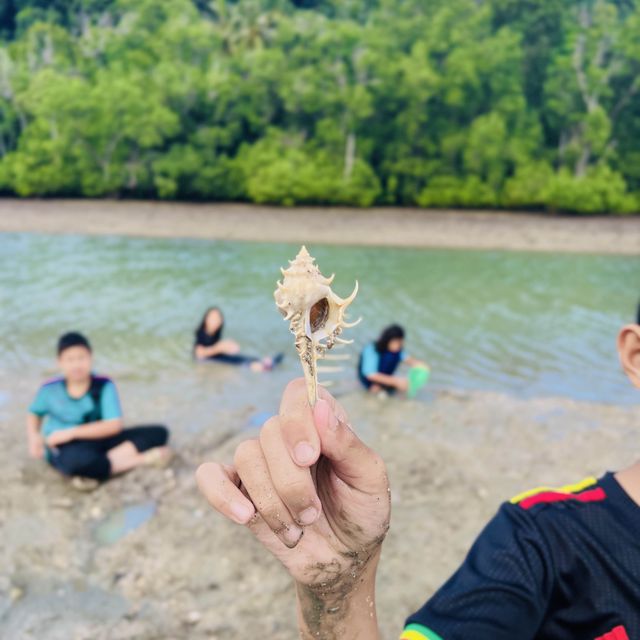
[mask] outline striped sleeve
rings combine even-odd
[[[520,494],[511,499],[511,504],[517,505],[524,510],[529,510],[538,505],[559,502],[575,501],[580,502],[598,502],[606,499],[606,495],[602,487],[597,486],[597,478],[589,477],[578,483],[557,488],[543,486]]]
[[[443,638],[435,632],[420,624],[412,623],[412,624],[407,625],[399,640],[443,640]]]

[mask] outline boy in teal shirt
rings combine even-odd
[[[45,458],[52,466],[65,475],[102,480],[140,465],[168,461],[171,452],[167,446],[168,430],[162,425],[145,426],[123,429],[123,417],[116,386],[109,378],[92,374],[92,351],[88,340],[81,334],[73,332],[62,336],[58,343],[58,363],[63,375],[42,385],[30,407],[27,422],[27,435],[30,455],[34,458]]]

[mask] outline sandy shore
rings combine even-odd
[[[25,460],[21,411],[10,410],[0,460],[0,636],[17,640],[112,640],[137,639],[241,640],[247,637],[247,628],[260,629],[260,637],[275,640],[296,639],[292,585],[275,560],[265,554],[248,532],[226,522],[210,511],[196,490],[193,471],[202,460],[230,458],[237,442],[255,432],[243,429],[247,417],[243,411],[212,417],[211,429],[180,440],[180,455],[170,470],[140,470],[110,482],[91,494],[77,493],[43,463]],[[503,499],[539,484],[563,484],[631,463],[637,455],[637,426],[640,422],[640,407],[619,407],[579,403],[561,399],[520,400],[494,393],[443,393],[426,401],[379,400],[354,393],[342,398],[355,426],[364,424],[363,437],[386,457],[392,484],[393,517],[378,580],[380,621],[384,639],[397,638],[405,617],[420,605],[462,560],[470,543]],[[101,521],[122,507],[151,501],[158,505],[154,517],[112,544],[100,544],[95,535]]]
[[[356,209],[338,208],[282,208],[234,204],[193,204],[138,201],[72,200],[30,200],[0,199],[0,232],[17,232],[111,234],[162,237],[186,237],[233,240],[328,243],[332,244],[521,250],[640,255],[640,217],[613,218],[609,217],[566,217],[520,213],[468,212],[389,208]]]

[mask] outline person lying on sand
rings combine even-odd
[[[205,313],[195,332],[195,338],[193,350],[194,357],[198,360],[210,360],[238,365],[248,365],[252,371],[258,372],[271,370],[283,360],[283,354],[278,354],[272,358],[270,357],[261,358],[241,354],[239,344],[231,339],[223,339],[222,335],[224,327],[224,317],[221,310],[217,307],[210,307]]]
[[[344,410],[324,388],[312,411],[308,405],[304,381],[296,380],[285,389],[278,415],[265,423],[257,439],[243,441],[237,448],[233,465],[206,463],[197,470],[198,485],[212,506],[229,519],[249,528],[259,541],[281,561],[295,581],[300,634],[304,639],[343,640],[379,640],[374,594],[376,571],[390,516],[389,486],[383,460],[356,436]],[[640,636],[640,462],[627,469],[556,489],[543,487],[521,494],[501,506],[497,514],[478,537],[461,567],[420,610],[409,617],[401,638],[407,640],[635,640]],[[640,314],[637,323],[623,327],[618,336],[618,350],[623,368],[634,385],[640,388]],[[430,514],[415,512],[416,523]]]
[[[422,386],[426,381],[429,369],[425,363],[410,356],[404,350],[405,331],[400,325],[394,324],[384,329],[377,340],[366,345],[361,354],[358,366],[358,376],[362,384],[369,392],[377,394],[382,392],[393,393],[397,391],[406,392],[412,397],[418,389],[413,386]],[[396,375],[396,371],[401,363],[407,364],[418,375],[413,382],[412,375],[405,377]]]
[[[168,429],[160,425],[132,427],[123,430],[123,418],[116,386],[109,378],[92,374],[92,351],[89,341],[80,333],[71,332],[60,337],[57,348],[58,362],[62,375],[42,385],[30,407],[27,419],[27,430],[29,453],[32,458],[44,458],[56,469],[66,476],[74,476],[74,485],[82,489],[96,483],[83,482],[80,478],[101,481],[144,464],[166,464],[172,455],[167,445]]]

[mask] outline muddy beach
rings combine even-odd
[[[169,470],[144,469],[109,482],[92,493],[78,493],[42,463],[26,460],[19,411],[5,419],[0,466],[0,540],[0,625],[3,637],[14,639],[83,640],[153,639],[236,640],[246,637],[247,627],[260,628],[262,637],[278,640],[296,639],[292,584],[274,559],[265,555],[250,533],[222,520],[209,510],[195,487],[193,471],[200,462],[212,459],[229,460],[238,442],[256,432],[247,426],[249,407],[218,416],[211,429],[179,440],[179,455]],[[637,426],[640,422],[640,408],[585,404],[561,398],[520,400],[500,394],[447,392],[421,401],[382,401],[354,393],[341,398],[355,425],[367,424],[361,435],[384,456],[390,471],[393,509],[391,530],[385,545],[378,580],[378,601],[383,638],[396,638],[406,615],[419,606],[458,565],[475,536],[503,499],[539,484],[562,484],[624,466],[637,458]],[[138,513],[128,525],[125,514]]]

